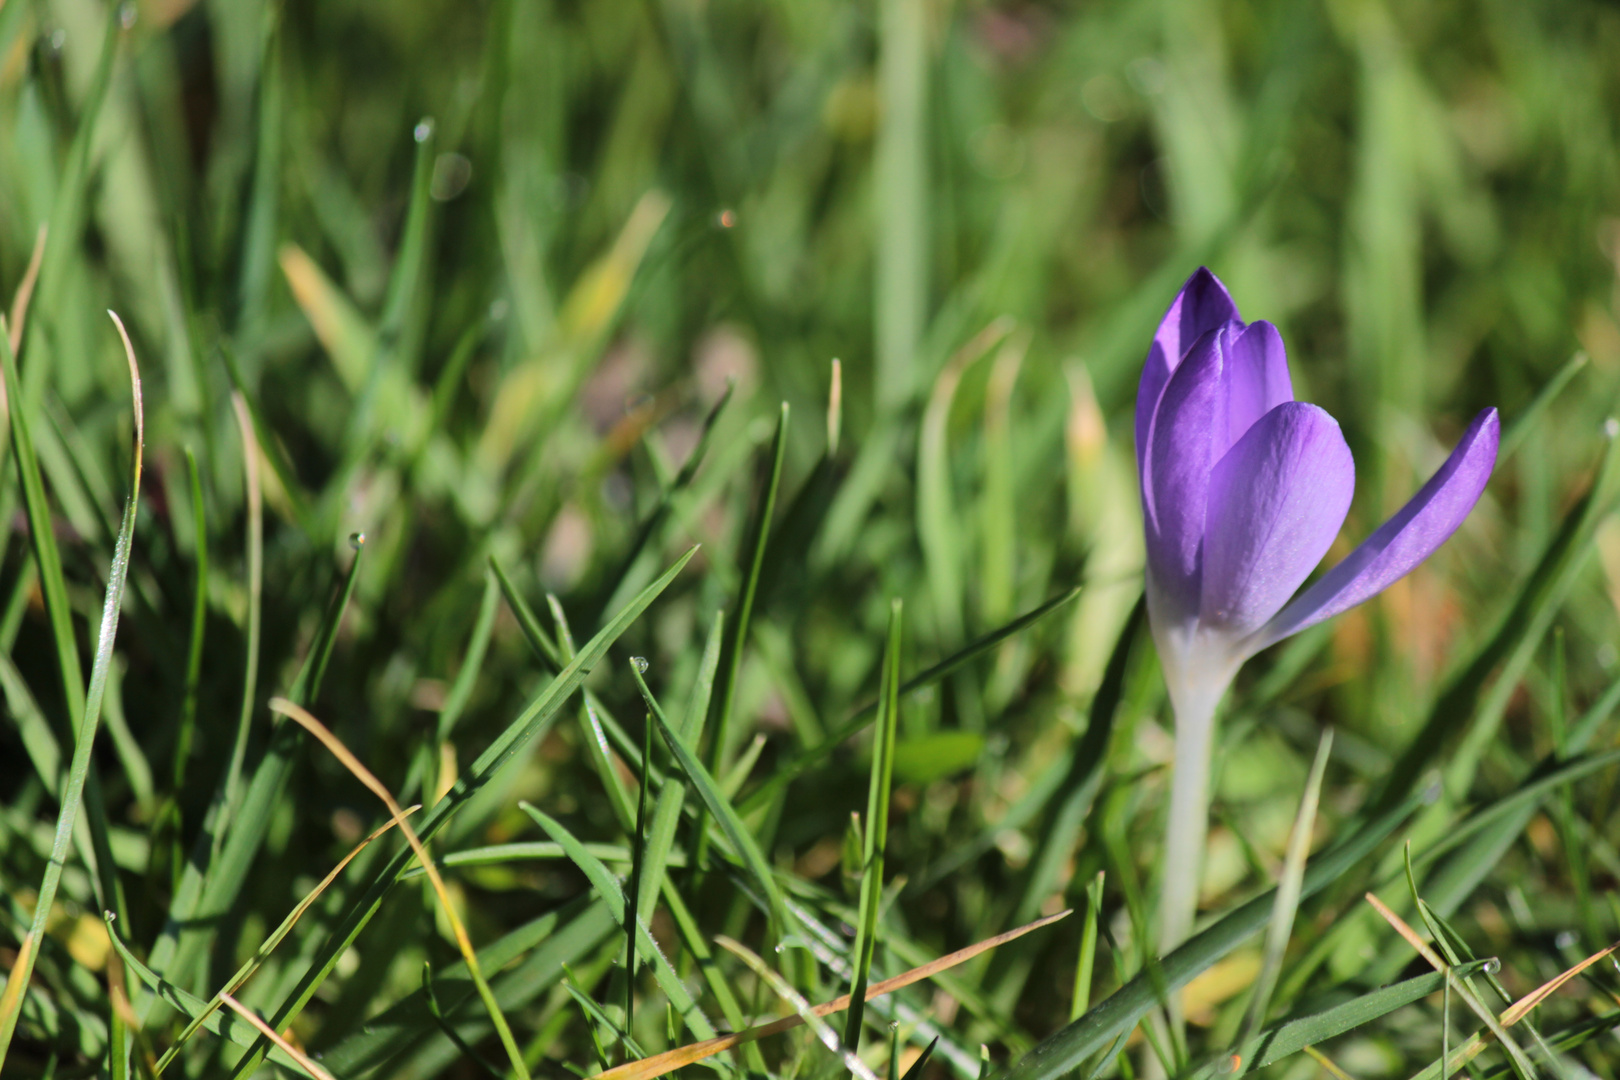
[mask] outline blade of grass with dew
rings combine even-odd
[[[1306,860],[1309,854],[1322,785],[1333,742],[1333,728],[1326,728],[1322,734],[1289,839],[1262,954],[1262,962],[1236,1043],[1239,1048],[1246,1046],[1265,1022],[1281,968],[1291,937],[1300,899]],[[1233,1050],[1234,1057],[1241,1055],[1241,1050]]]
[[[1074,1069],[1119,1036],[1130,1031],[1162,996],[1148,973],[1143,972],[1076,1021],[1051,1036],[999,1074],[1004,1080],[1051,1080]],[[1209,926],[1160,961],[1164,990],[1172,993],[1269,924],[1276,891],[1271,890],[1247,902]],[[1302,899],[1309,898],[1339,880],[1375,849],[1423,803],[1423,792],[1363,822],[1338,843],[1308,862],[1301,890]]]
[[[587,877],[620,926],[626,923],[627,907],[626,898],[617,880],[606,867],[587,852],[582,844],[561,824],[526,802],[520,802],[520,807],[556,842],[562,845],[571,859]],[[636,923],[633,929],[654,966],[654,973],[659,985],[688,1028],[702,1039],[715,1038],[715,1030],[694,1001],[643,923]]]
[[[144,417],[140,375],[131,343],[117,314],[109,312],[124,345],[131,383],[135,431],[129,489],[108,578],[90,680],[78,718],[74,750],[61,796],[51,855],[36,896],[34,919],[29,934],[35,940],[42,939],[73,838],[81,799],[84,794],[118,626],[139,506],[144,446]],[[0,1016],[0,1068],[4,1064],[22,1007],[23,994],[20,990],[13,1007]],[[104,899],[116,911],[123,909],[109,844],[104,854],[98,853],[99,871],[111,882]],[[27,989],[38,950],[25,950],[8,977]],[[13,394],[13,427],[20,452],[27,441],[20,395]],[[16,389],[15,364],[8,341],[0,344],[7,388]],[[39,501],[43,500],[36,471],[32,479]],[[69,640],[76,667],[77,655],[69,627]],[[40,522],[32,521],[32,529],[39,529]],[[24,459],[19,451],[19,468]]]
[[[764,899],[779,936],[791,933],[794,926],[770,864],[736,810],[720,791],[714,780],[696,757],[694,752],[658,712],[651,714],[661,736],[699,796],[707,817],[699,816],[697,830],[705,830],[707,818],[712,817],[735,850],[750,878]],[[644,696],[650,695],[639,671],[633,669],[633,674]],[[696,831],[695,847],[703,844],[704,832]]]
[[[734,704],[757,586],[765,555],[786,452],[787,431],[790,411],[785,401],[781,407],[769,457],[764,489],[754,516],[740,550],[743,556],[742,586],[738,601],[736,620],[722,660],[718,696],[714,704],[707,767],[710,775],[719,776],[724,772],[730,732],[730,717]],[[707,849],[707,829],[703,814],[710,812],[705,806],[701,807],[697,831],[696,864],[701,872]]]
[[[528,1080],[529,1075],[514,1037],[477,961],[476,951],[435,864],[428,855],[422,841],[404,818],[402,809],[391,793],[326,727],[299,705],[282,698],[273,698],[270,702],[271,709],[295,721],[313,735],[358,779],[381,800],[397,822],[414,855],[426,873],[479,995],[489,1013],[492,1022],[519,1080]]]
[[[425,813],[417,836],[427,841],[507,763],[549,729],[562,705],[579,689],[586,675],[625,631],[668,586],[697,552],[693,547],[604,626],[566,667],[551,680],[460,777],[445,796]],[[410,858],[408,852],[395,855],[311,960],[310,970],[300,978],[290,997],[277,1008],[273,1023],[281,1028],[302,1009],[335,966],[340,955],[368,923]],[[257,1050],[237,1064],[232,1080],[252,1073],[263,1053]]]
[[[847,1018],[843,1040],[853,1054],[859,1050],[867,985],[876,945],[888,833],[894,757],[899,708],[900,658],[902,623],[902,602],[898,600],[891,601],[881,681],[879,714],[875,727],[864,836],[859,913],[852,956],[851,1004]]]
[[[877,701],[863,707],[823,742],[778,764],[770,777],[743,799],[738,809],[745,818],[763,807],[783,787],[814,765],[828,757],[847,740],[867,727],[876,715]],[[1081,593],[1078,586],[1054,597],[1002,627],[987,634],[902,684],[899,691],[902,698],[937,683],[958,669],[992,650],[1003,641],[1075,599]]]

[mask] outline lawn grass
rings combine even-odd
[[[258,0],[0,0],[0,297],[6,421],[0,468],[0,1063],[5,1076],[649,1077],[674,1061],[689,1075],[1005,1077],[1619,1076],[1620,967],[1606,956],[1558,980],[1620,937],[1620,726],[1620,195],[1620,9],[1594,2],[938,4],[655,0],[269,3]],[[1222,712],[1199,934],[1164,957],[1152,947],[1172,721],[1141,607],[1141,528],[1129,417],[1151,331],[1183,278],[1205,263],[1289,343],[1297,393],[1339,417],[1358,463],[1357,497],[1334,560],[1407,499],[1480,407],[1502,409],[1503,451],[1484,501],[1440,554],[1387,594],[1248,663]],[[815,1008],[1072,907],[1059,918],[854,1007]]]

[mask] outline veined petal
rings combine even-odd
[[[1354,462],[1336,421],[1319,406],[1288,401],[1268,411],[1242,435],[1216,465],[1210,480],[1203,550],[1200,621],[1209,628],[1230,634],[1235,641],[1252,633],[1280,610],[1327,552],[1345,519],[1354,491]]]
[[[1149,426],[1142,469],[1146,550],[1151,574],[1162,595],[1180,616],[1196,616],[1199,604],[1199,572],[1210,471],[1225,445],[1224,361],[1235,323],[1200,336],[1170,377]]]
[[[1224,286],[1208,268],[1198,268],[1184,284],[1170,305],[1157,330],[1144,367],[1136,403],[1135,432],[1139,471],[1146,456],[1148,434],[1154,412],[1171,375],[1179,365],[1188,349],[1207,332],[1228,322],[1240,320],[1238,309]]]
[[[1406,505],[1341,562],[1286,607],[1260,630],[1245,650],[1251,653],[1371,598],[1423,562],[1458,529],[1481,496],[1495,464],[1500,434],[1498,412],[1492,407],[1477,415],[1445,463]]]
[[[1228,354],[1226,368],[1227,408],[1227,437],[1230,445],[1235,443],[1260,419],[1279,405],[1294,400],[1286,353],[1281,337],[1275,326],[1264,320],[1249,325],[1234,338]]]

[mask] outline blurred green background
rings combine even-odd
[[[536,662],[504,607],[450,752],[434,739],[477,617],[486,558],[497,555],[539,611],[554,592],[581,641],[693,541],[705,548],[592,683],[639,745],[641,706],[621,659],[645,655],[666,701],[685,701],[713,611],[737,612],[779,401],[791,406],[781,486],[721,761],[744,793],[823,738],[875,693],[890,598],[905,599],[905,670],[922,668],[1078,583],[1081,598],[904,706],[890,872],[910,876],[889,917],[932,955],[1035,916],[1109,866],[1109,911],[1138,904],[1152,877],[1168,720],[1150,659],[1136,651],[1096,813],[1065,825],[1041,779],[1074,741],[1140,588],[1140,531],[1129,422],[1139,368],[1158,317],[1193,268],[1213,267],[1248,317],[1280,325],[1299,392],[1339,417],[1358,459],[1358,495],[1339,555],[1409,497],[1478,408],[1496,404],[1510,424],[1560,372],[1574,375],[1517,436],[1472,520],[1435,560],[1380,599],[1248,668],[1223,759],[1207,899],[1243,896],[1275,869],[1321,723],[1342,730],[1323,815],[1348,816],[1421,724],[1438,689],[1498,624],[1593,474],[1620,380],[1620,5],[1592,2],[771,2],[684,0],[315,2],[0,0],[0,294],[9,299],[49,225],[20,366],[76,609],[92,628],[121,506],[131,430],[124,360],[103,308],[128,322],[145,377],[148,470],[101,763],[134,942],[153,941],[243,715],[250,772],[269,737],[263,699],[291,683],[360,532],[368,550],[316,711],[390,784],[467,764],[533,691]],[[1448,776],[1453,803],[1512,787],[1617,673],[1620,529],[1607,520]],[[380,811],[334,762],[309,752],[267,821],[253,879],[194,974],[204,997]],[[1562,918],[1601,945],[1614,852],[1572,870],[1559,843],[1612,826],[1612,786],[1496,854],[1479,927],[1545,889],[1539,921],[1492,940],[1534,950]],[[534,834],[514,800],[526,796],[595,841],[623,840],[610,792],[571,713],[533,759],[451,827],[450,847]],[[958,1042],[1017,1052],[1067,1020],[1077,926],[973,974],[981,996]],[[847,815],[865,806],[866,762],[859,747],[817,764],[758,825],[780,867],[836,892]],[[67,720],[10,460],[3,487],[7,708]],[[336,976],[299,1033],[328,1046],[418,983],[421,958],[450,955],[419,907],[376,931],[389,946]],[[0,726],[0,871],[20,927],[55,809],[18,725]],[[462,885],[475,938],[487,939],[584,888],[565,868],[486,867]],[[589,1061],[587,1026],[557,988],[530,1003],[535,1056]],[[209,553],[201,675],[186,672],[197,534],[183,453],[200,460]],[[262,596],[254,581],[236,389],[257,433],[264,505]],[[1357,1044],[1362,1077],[1439,1053],[1395,1024]],[[100,927],[83,877],[64,899],[59,937]],[[1334,945],[1333,979],[1380,978],[1357,940]],[[747,911],[713,896],[693,901],[706,928],[740,933]],[[257,978],[243,996],[268,1009],[298,972],[291,962]],[[696,476],[678,475],[731,383]],[[1099,993],[1135,968],[1099,961]]]

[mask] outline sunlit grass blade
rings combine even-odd
[[[891,602],[880,688],[880,709],[875,729],[865,822],[859,910],[852,960],[851,1001],[842,1042],[853,1052],[859,1050],[868,978],[875,953],[880,910],[883,899],[884,864],[887,847],[896,735],[898,725],[902,604],[897,600]]]
[[[1105,877],[1105,871],[1099,871],[1096,876],[1086,887],[1086,905],[1069,1018],[1072,1023],[1089,1010],[1091,987],[1094,970],[1098,930]]]
[[[804,1024],[810,1027],[817,1040],[842,1061],[846,1068],[860,1080],[877,1080],[876,1076],[863,1062],[853,1048],[840,1043],[836,1032],[817,1013],[810,1003],[756,954],[731,938],[723,936],[716,939],[720,945],[740,958],[767,984],[772,992],[790,1005]]]
[[[1267,929],[1261,968],[1255,983],[1236,1045],[1245,1046],[1266,1021],[1271,999],[1291,936],[1298,907],[1306,860],[1309,854],[1322,784],[1333,743],[1333,729],[1329,728],[1323,732],[1290,835],[1271,919]]]
[[[30,937],[37,941],[44,935],[73,837],[89,772],[121,611],[139,505],[145,432],[140,373],[131,344],[117,315],[109,312],[123,342],[131,383],[134,421],[134,441],[129,489],[108,577],[88,690],[79,690],[74,749],[61,795],[51,854],[37,893]],[[25,488],[32,486],[30,524],[34,533],[52,530],[37,471],[30,471],[24,460],[27,432],[21,395],[14,394],[12,423],[18,447],[18,461]],[[24,950],[7,979],[19,985],[14,1006],[0,1015],[0,1068],[4,1063],[16,1027],[38,950]],[[103,880],[109,882],[103,901],[117,909],[122,908],[110,846],[96,854]],[[62,611],[67,640],[58,639],[58,646],[72,652],[60,658],[65,678],[78,670],[77,648],[66,610]],[[8,340],[0,343],[5,381],[14,391],[17,387],[14,358]],[[36,557],[44,573],[49,552],[36,540]],[[62,582],[59,560],[55,566],[56,581]],[[32,513],[37,502],[43,521]]]
[[[1007,624],[981,637],[964,648],[906,681],[898,690],[902,698],[937,683],[966,664],[991,651],[1003,641],[1075,599],[1081,593],[1078,586],[1056,596]],[[804,772],[829,756],[847,740],[867,727],[875,717],[878,703],[873,701],[861,709],[823,742],[780,764],[770,777],[743,799],[738,809],[743,816],[751,815],[773,798],[778,791]]]

